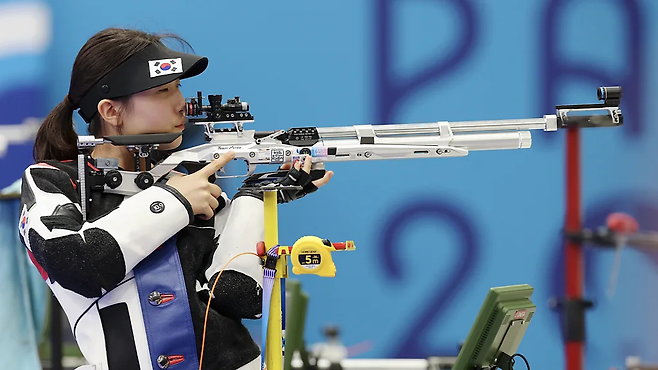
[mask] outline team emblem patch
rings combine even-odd
[[[174,59],[170,59],[152,60],[147,63],[149,63],[150,77],[152,78],[165,75],[182,73],[183,71],[182,58],[176,58]]]
[[[150,206],[150,208],[151,212],[156,213],[160,213],[164,211],[165,207],[164,203],[160,201],[154,201]]]

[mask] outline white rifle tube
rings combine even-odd
[[[483,150],[519,149],[530,148],[532,143],[531,133],[528,131],[520,131],[516,132],[492,133],[481,133],[461,135],[455,135],[449,145],[466,149],[470,151]]]
[[[317,130],[321,139],[358,139],[356,127],[362,127],[370,129],[377,137],[400,136],[438,136],[440,132],[439,122],[432,123],[394,124],[372,125],[351,126],[333,127],[318,127]]]
[[[355,127],[363,127],[372,130],[375,136],[379,137],[398,136],[436,136],[440,135],[440,128],[441,124],[448,124],[452,133],[471,133],[493,131],[505,131],[536,130],[553,131],[557,130],[557,117],[554,115],[546,115],[542,118],[497,120],[447,122],[413,123],[351,126],[337,127],[318,127],[317,130],[321,139],[354,139],[358,137]]]
[[[542,118],[528,119],[496,120],[470,121],[450,122],[450,127],[454,133],[463,132],[492,131],[515,130],[536,130],[553,131],[557,130],[557,117],[554,115],[547,115]]]
[[[409,146],[415,145],[438,146],[446,146],[462,148],[468,150],[488,150],[511,149],[521,149],[530,148],[532,141],[530,131],[518,131],[516,132],[480,133],[470,134],[458,134],[446,139],[442,138],[437,135],[433,136],[418,136],[374,138],[374,145]],[[342,147],[360,147],[364,150],[367,150],[369,144],[360,144],[358,138],[347,138],[338,140],[329,140],[325,139],[321,140],[321,145],[327,147],[336,147],[340,149]]]

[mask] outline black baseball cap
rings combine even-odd
[[[195,76],[203,72],[208,64],[208,58],[200,56],[176,51],[161,44],[152,44],[126,60],[98,81],[82,98],[78,104],[80,116],[89,124],[97,112],[97,104],[103,99],[110,99],[133,94],[166,84],[178,79],[183,79]]]

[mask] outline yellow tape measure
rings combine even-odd
[[[339,250],[355,250],[354,242],[350,241],[343,243],[332,243],[315,236],[304,236],[296,241],[292,247],[291,256],[294,274],[315,274],[324,277],[335,277],[336,269],[330,253]]]

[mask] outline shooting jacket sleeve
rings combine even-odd
[[[75,183],[65,171],[46,164],[36,164],[27,168],[23,176],[19,234],[31,258],[44,278],[67,289],[89,298],[98,297],[115,286],[143,259],[190,222],[190,210],[185,199],[175,189],[164,186],[153,186],[123,201],[115,208],[96,219],[83,222],[79,198]]]
[[[260,318],[262,310],[262,268],[259,257],[252,254],[238,255],[247,252],[257,253],[257,242],[264,240],[264,216],[263,201],[251,196],[243,196],[227,202],[227,206],[215,215],[215,227],[218,244],[213,254],[211,263],[204,273],[208,283],[208,289],[212,289],[215,282],[219,276],[217,283],[213,291],[213,299],[210,305],[219,312],[225,315],[239,318],[254,319]]]

